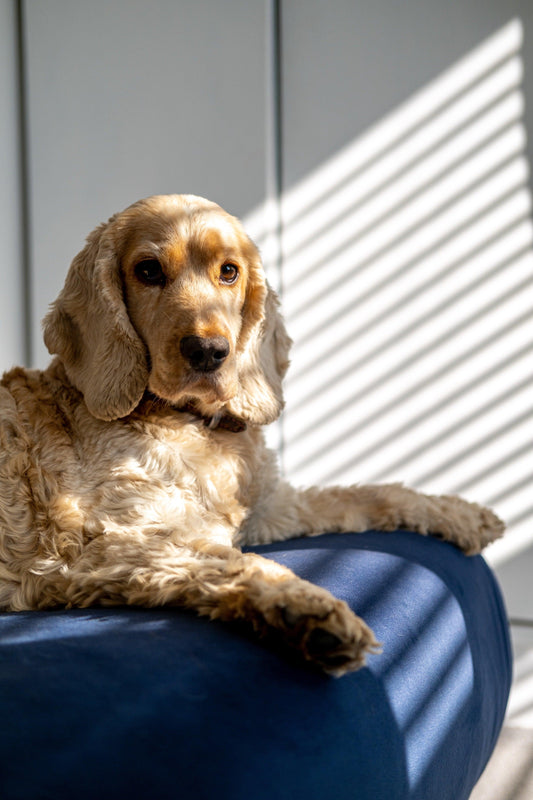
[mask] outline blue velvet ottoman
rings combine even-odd
[[[505,611],[496,581],[482,557],[467,558],[448,544],[406,532],[370,534],[334,535],[261,547],[256,550],[291,567],[302,576],[332,590],[370,623],[383,646],[383,654],[369,657],[367,668],[339,679],[328,678],[248,634],[240,626],[208,621],[184,610],[122,608],[0,614],[0,797],[4,800],[47,800],[107,798],[253,800],[405,800],[466,800],[490,756],[502,724],[511,681],[511,656]]]

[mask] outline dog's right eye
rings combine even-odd
[[[135,267],[135,275],[141,282],[149,286],[164,285],[166,281],[165,275],[159,261],[155,259],[149,259],[139,262]]]

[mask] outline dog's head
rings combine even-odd
[[[289,340],[279,313],[277,297],[266,282],[259,254],[237,219],[205,199],[188,195],[148,197],[118,214],[89,234],[86,247],[74,258],[63,289],[44,321],[44,340],[50,352],[59,356],[71,381],[82,392],[89,411],[98,418],[109,420],[123,417],[135,410],[146,390],[177,407],[193,400],[200,412],[210,416],[224,410],[252,424],[266,424],[277,418],[283,406],[281,382],[288,364]]]

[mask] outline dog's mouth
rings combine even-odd
[[[191,396],[196,396],[207,401],[211,400],[223,403],[228,401],[234,396],[233,382],[229,380],[228,370],[211,371],[207,372],[192,370],[183,376],[181,387],[184,394]]]
[[[175,370],[163,370],[152,367],[150,374],[147,388],[154,395],[174,405],[178,405],[185,400],[190,401],[198,400],[203,407],[208,407],[212,410],[225,404],[234,397],[236,390],[236,375],[230,364],[226,364],[218,370],[204,370],[187,367],[177,374]]]

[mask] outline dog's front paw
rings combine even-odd
[[[338,677],[346,673],[361,668],[365,663],[366,653],[379,652],[379,646],[372,631],[361,618],[357,617],[343,601],[338,600],[327,592],[316,587],[316,595],[299,598],[297,604],[290,601],[280,611],[284,629],[284,636],[289,644],[298,649],[306,660],[315,664],[328,674]]]
[[[438,522],[430,532],[454,544],[468,555],[473,555],[479,553],[489,544],[502,536],[505,529],[504,523],[489,509],[474,503],[470,503],[456,496],[442,496],[435,499],[438,509]]]
[[[379,652],[379,646],[372,631],[364,621],[350,612],[352,618],[349,625],[344,624],[339,626],[334,614],[325,621],[320,621],[316,626],[310,625],[310,629],[302,641],[302,651],[305,658],[317,664],[328,674],[338,677],[348,672],[356,670],[365,665],[367,653]]]

